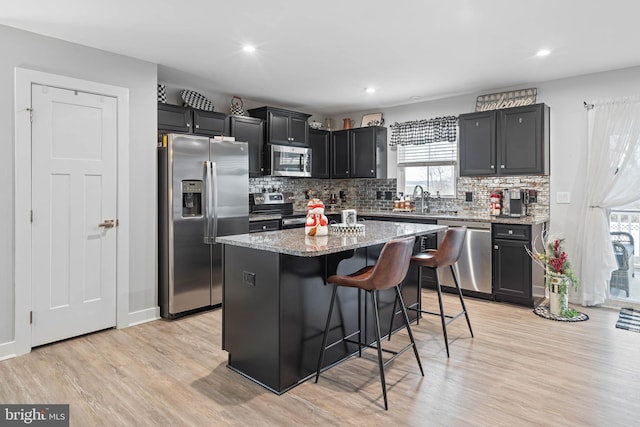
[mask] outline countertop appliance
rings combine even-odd
[[[470,291],[471,295],[488,298],[492,298],[492,262],[491,255],[492,251],[491,234],[491,224],[483,222],[460,221],[452,220],[438,220],[438,225],[446,225],[450,227],[467,226],[467,231],[463,251],[458,261],[454,266],[462,291]],[[439,269],[438,272],[442,286],[454,288],[454,282],[449,268]]]
[[[161,317],[173,318],[198,310],[219,306],[222,302],[222,245],[215,242],[217,236],[248,233],[249,227],[249,209],[246,198],[248,191],[248,144],[225,137],[212,138],[178,134],[167,134],[158,148],[159,273],[159,300]]]
[[[270,155],[270,159],[267,163],[270,167],[270,174],[273,176],[299,177],[311,177],[312,153],[312,149],[304,147],[280,145],[271,144],[267,151]]]

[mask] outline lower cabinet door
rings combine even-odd
[[[526,242],[514,240],[493,240],[493,275],[494,291],[496,300],[504,301],[528,305],[532,305],[532,262],[525,248],[528,243]]]

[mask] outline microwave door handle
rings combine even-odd
[[[211,243],[210,238],[211,220],[213,209],[212,178],[212,166],[210,161],[204,161],[205,173],[205,199],[206,197],[205,210],[204,233],[203,239],[205,244]]]
[[[213,233],[209,236],[211,245],[215,243],[215,239],[218,234],[218,185],[217,166],[216,162],[211,162],[212,178],[212,189],[211,191],[213,196],[212,199],[213,210],[212,208],[213,215],[212,217],[213,225],[211,229]]]
[[[299,159],[299,171],[302,172],[304,171],[304,159],[305,155],[304,154],[300,154]]]

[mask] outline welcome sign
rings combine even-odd
[[[536,104],[537,88],[529,88],[520,90],[504,92],[479,96],[476,102],[476,112],[485,111],[522,106]]]

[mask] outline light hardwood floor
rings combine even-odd
[[[426,375],[421,378],[412,352],[405,353],[387,367],[389,410],[384,410],[373,349],[365,352],[363,359],[353,358],[323,373],[318,384],[310,380],[279,397],[226,368],[227,353],[221,350],[221,310],[216,310],[173,321],[160,320],[121,330],[109,330],[34,349],[30,354],[0,362],[0,403],[70,403],[71,426],[196,426],[241,425],[264,426],[334,425],[497,426],[628,426],[640,424],[640,334],[615,328],[618,310],[575,307],[591,316],[587,322],[563,323],[539,318],[530,308],[466,298],[476,338],[471,339],[462,317],[449,326],[451,358],[446,357],[438,318],[429,316],[413,327]],[[425,289],[422,301],[430,308],[435,308],[435,294]],[[405,343],[406,333],[398,333],[392,337],[391,346]],[[447,305],[456,308],[454,296],[445,295]]]

